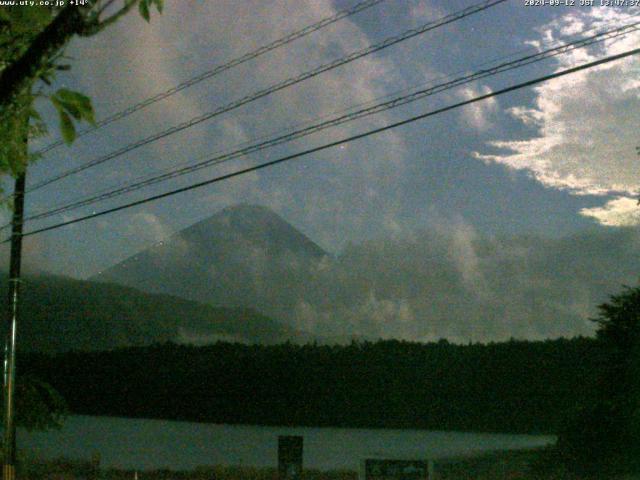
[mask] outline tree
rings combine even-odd
[[[632,288],[626,286],[623,293],[611,296],[609,301],[599,306],[599,315],[594,321],[598,324],[597,337],[601,351],[600,370],[594,387],[597,391],[597,402],[582,406],[569,421],[559,437],[558,448],[564,462],[573,470],[581,474],[600,476],[604,473],[611,474],[640,472],[640,287]]]
[[[81,121],[94,122],[94,115],[89,97],[63,88],[51,93],[48,89],[56,73],[70,68],[63,53],[65,45],[75,36],[87,37],[97,34],[114,23],[136,6],[145,20],[150,21],[150,7],[155,6],[160,13],[163,7],[163,0],[125,0],[121,3],[111,0],[84,1],[85,6],[74,4],[58,7],[36,6],[14,6],[0,8],[0,176],[9,174],[15,177],[24,171],[28,161],[34,159],[25,147],[29,139],[47,132],[47,127],[33,106],[37,97],[48,97],[59,113],[62,136],[68,144],[75,139],[75,122]]]
[[[609,406],[614,422],[620,425],[620,430],[617,434],[617,439],[620,443],[619,459],[633,471],[640,471],[640,287],[632,288],[626,286],[623,293],[612,296],[609,302],[599,306],[599,317],[595,320],[599,325],[597,336],[603,346],[605,354],[602,374],[599,385],[604,400]]]
[[[10,175],[16,178],[24,177],[28,162],[38,158],[28,152],[29,139],[47,133],[47,127],[33,105],[37,97],[47,97],[58,111],[62,136],[67,144],[72,143],[76,135],[75,123],[83,121],[94,123],[94,114],[90,99],[83,94],[66,89],[50,90],[56,72],[70,69],[63,52],[66,44],[75,36],[92,36],[102,31],[137,6],[141,15],[146,21],[150,21],[150,7],[155,6],[161,13],[164,0],[99,0],[69,3],[55,7],[18,5],[0,8],[0,176]],[[58,425],[67,410],[64,401],[47,383],[35,378],[25,377],[17,379],[17,423],[27,428],[45,429]]]
[[[30,375],[21,377],[17,387],[16,395],[18,404],[16,409],[17,417],[17,424],[28,430],[47,430],[53,428],[60,428],[64,419],[68,413],[68,407],[66,402],[62,396],[49,384],[36,377]]]

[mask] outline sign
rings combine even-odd
[[[280,480],[297,480],[301,478],[303,462],[303,436],[278,436],[278,468]]]
[[[372,459],[366,459],[364,462],[364,480],[429,480],[430,466],[428,461],[424,460]]]

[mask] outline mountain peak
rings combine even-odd
[[[183,230],[176,235],[202,246],[220,241],[234,242],[238,245],[250,243],[253,249],[262,247],[268,255],[281,255],[287,251],[312,258],[323,258],[327,253],[314,242],[273,211],[264,206],[249,204],[240,204],[228,207],[209,217]]]
[[[145,250],[108,269],[96,276],[95,280],[121,284],[152,293],[163,293],[220,306],[239,307],[251,307],[277,315],[292,307],[291,302],[295,300],[290,291],[275,288],[275,285],[290,285],[294,278],[298,282],[307,277],[309,273],[326,254],[323,249],[277,214],[268,208],[261,205],[241,204],[228,207],[176,233],[168,239]]]
[[[218,214],[237,215],[262,215],[277,216],[277,214],[267,207],[262,205],[245,203],[240,203],[223,208]]]

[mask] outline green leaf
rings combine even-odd
[[[81,120],[82,118],[82,114],[80,110],[77,105],[65,101],[61,101],[61,103],[65,111],[66,111],[70,114],[77,120]]]
[[[90,98],[78,92],[65,89],[59,89],[56,94],[65,110],[66,110],[75,118],[79,120],[84,120],[95,126],[95,121],[94,112]]]
[[[148,0],[140,0],[139,7],[139,11],[141,16],[148,22],[150,21],[150,16]]]
[[[76,136],[76,132],[75,127],[69,115],[64,111],[60,111],[60,117],[61,131],[63,139],[68,146],[74,141]]]
[[[89,106],[88,110],[83,110],[83,119],[93,126],[96,126],[95,116],[93,108],[91,104],[89,104]]]
[[[50,97],[50,99],[53,105],[59,113],[63,111],[64,111],[64,109],[63,105],[58,98],[54,95]]]
[[[61,88],[55,93],[65,102],[75,104],[79,106],[84,105],[90,105],[91,101],[88,97],[78,92],[63,88]]]
[[[164,4],[164,0],[155,0],[155,4],[157,9],[159,13],[161,13],[163,12]]]
[[[59,95],[56,94],[50,97],[53,104],[58,111],[59,112],[66,112],[71,115],[78,120],[82,119],[82,115],[80,109],[76,105],[65,100],[61,99]]]

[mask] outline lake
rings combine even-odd
[[[89,459],[93,453],[100,453],[102,467],[146,470],[159,468],[188,469],[208,465],[277,466],[277,436],[282,435],[300,435],[304,437],[304,468],[357,470],[361,459],[372,457],[408,458],[430,459],[479,453],[483,451],[520,449],[543,446],[555,442],[554,436],[495,434],[410,430],[248,426],[210,424],[156,420],[82,416],[70,416],[61,430],[46,433],[18,431],[18,448],[32,453],[45,460],[62,456],[73,459]]]

